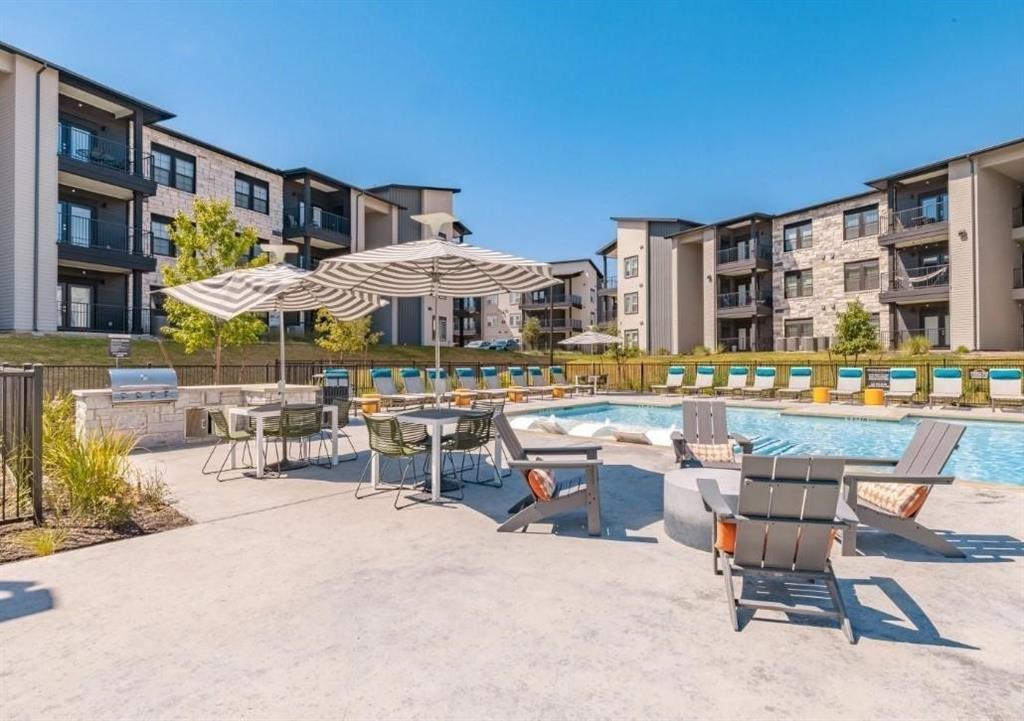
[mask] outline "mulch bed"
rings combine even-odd
[[[163,504],[156,507],[141,506],[134,512],[131,521],[117,528],[82,525],[75,525],[70,520],[58,526],[68,534],[58,552],[169,530],[191,524],[189,519],[181,514],[170,505]],[[21,534],[34,528],[32,521],[25,521],[0,525],[0,564],[36,556],[33,550],[19,542],[18,538]],[[44,512],[44,527],[58,527],[53,514]]]

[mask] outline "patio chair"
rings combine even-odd
[[[451,403],[452,397],[449,387],[448,372],[444,369],[429,368],[426,372],[432,393],[427,394],[429,399],[433,400],[435,392],[442,401]]]
[[[669,366],[664,384],[651,384],[650,388],[652,392],[660,394],[670,394],[679,390],[682,386],[684,375],[684,368],[681,366]]]
[[[442,451],[451,463],[454,474],[460,483],[464,482],[482,485],[501,486],[500,480],[493,479],[480,481],[480,462],[483,452],[487,453],[493,465],[494,457],[487,446],[492,438],[492,422],[494,411],[489,408],[478,408],[473,413],[461,416],[457,422],[454,433],[444,435],[442,439]],[[475,480],[464,479],[465,470],[475,468]],[[453,456],[457,452],[463,456],[459,467],[456,471]],[[475,453],[476,463],[471,459]],[[467,467],[466,460],[470,461]]]
[[[742,465],[739,497],[726,499],[714,479],[698,479],[697,484],[705,505],[713,514],[713,557],[717,572],[724,574],[731,623],[735,631],[740,631],[738,612],[740,608],[760,609],[835,619],[850,644],[856,640],[829,558],[836,531],[847,527],[848,521],[838,516],[840,486],[843,472],[843,459],[796,457],[745,456]],[[817,590],[822,583],[833,608],[776,602],[763,599],[768,586],[759,585],[756,593],[745,597],[735,592],[734,577],[742,578],[744,587],[749,582],[784,582],[783,588],[797,598],[824,598]]]
[[[578,385],[568,382],[565,375],[564,370],[561,366],[549,366],[549,372],[552,386],[566,394],[572,395],[579,391]]]
[[[918,376],[915,368],[891,368],[889,374],[889,390],[884,393],[884,398],[887,404],[890,400],[906,403],[911,403],[918,390],[917,385]]]
[[[1013,368],[991,368],[989,372],[989,389],[990,407],[994,410],[997,405],[1014,405],[1024,407],[1024,394],[1022,390],[1022,370]]]
[[[407,394],[399,393],[394,383],[391,368],[376,368],[371,370],[371,378],[375,389],[380,397],[382,407],[386,408],[395,407],[410,407],[415,406],[422,407],[427,402],[424,395]]]
[[[337,425],[339,437],[344,439],[349,443],[352,453],[351,457],[339,456],[339,462],[344,462],[355,460],[358,455],[351,438],[345,429],[349,425],[352,402],[350,399],[334,399],[333,404],[337,410]],[[322,432],[331,432],[331,424],[324,422],[322,428]]]
[[[747,455],[753,453],[753,444],[747,437],[735,433],[730,434],[727,427],[727,411],[725,402],[720,400],[707,400],[687,399],[682,401],[682,431],[674,431],[670,436],[676,456],[676,461],[682,465],[696,465],[709,468],[737,468],[739,465],[735,457],[734,447],[739,444],[742,454]]]
[[[542,398],[546,393],[549,397],[553,395],[553,386],[545,381],[544,375],[542,369],[538,366],[529,366],[527,369],[527,378],[529,387],[539,394]]]
[[[697,366],[696,370],[695,381],[693,385],[684,385],[680,386],[680,391],[685,394],[701,394],[704,390],[708,390],[712,389],[714,381],[714,366]]]
[[[830,400],[837,399],[855,400],[862,397],[862,388],[864,376],[864,371],[860,368],[844,367],[838,369],[837,386],[829,391]]]
[[[929,406],[933,406],[938,400],[944,404],[951,403],[959,406],[963,398],[963,371],[958,368],[934,368],[932,376],[932,390],[929,394]]]
[[[249,441],[255,439],[255,434],[251,428],[237,429],[232,427],[222,410],[217,408],[207,409],[211,423],[211,431],[217,439],[203,465],[201,472],[205,475],[215,474],[217,482],[221,482],[221,476],[228,461],[232,457],[235,446],[240,443],[243,445],[242,462],[246,463],[245,457],[247,453],[249,458],[247,467],[254,467],[254,463]],[[227,450],[223,461],[217,470],[208,470],[209,463],[217,449],[223,444],[227,444]]]
[[[480,387],[475,376],[471,378],[464,376],[460,377],[460,383],[462,383],[464,388],[475,391],[481,396],[493,399],[501,399],[503,400],[507,398],[507,389],[501,386],[499,374],[496,367],[490,366],[481,368],[481,375],[485,386]]]
[[[543,389],[531,388],[525,373],[521,367],[509,367],[508,371],[510,379],[510,390],[514,390],[528,396],[543,394]]]
[[[803,396],[811,392],[812,369],[809,367],[792,367],[789,372],[788,386],[785,388],[781,388],[776,391],[776,396],[781,399],[791,397],[798,400]]]
[[[711,389],[716,396],[724,394],[733,395],[737,395],[742,393],[743,389],[747,384],[747,380],[749,373],[749,368],[741,366],[733,366],[729,368],[726,385],[722,386],[715,386]]]
[[[744,397],[750,396],[760,398],[773,396],[775,392],[776,370],[774,367],[757,367],[755,370],[754,381],[751,386],[747,386],[741,389],[741,395]]]
[[[506,398],[504,397],[482,398],[474,399],[471,403],[471,410],[483,410],[490,411],[492,415],[492,420],[489,426],[489,434],[488,441],[493,443],[496,438],[496,430],[493,421],[493,415],[503,414],[506,401]],[[502,487],[501,478],[511,475],[511,469],[499,469],[498,478],[490,481],[480,481],[480,485],[493,485],[497,487]],[[496,462],[495,455],[491,452],[490,448],[485,447],[485,450],[491,459],[493,466]],[[478,454],[478,464],[480,459]]]
[[[285,407],[281,409],[280,420],[280,437],[283,443],[294,441],[299,441],[299,456],[312,461],[311,441],[315,439],[319,440],[321,450],[317,457],[326,457],[326,447],[322,431],[323,425],[323,406],[314,406]],[[328,458],[327,465],[331,462]]]
[[[597,457],[600,445],[531,448],[522,446],[505,415],[498,414],[493,417],[494,426],[508,454],[510,468],[521,472],[530,493],[509,509],[510,517],[498,527],[498,532],[510,532],[578,508],[586,508],[588,533],[593,536],[601,536],[602,528],[598,469],[603,462]],[[559,470],[577,470],[585,472],[583,478],[556,482],[554,472]]]
[[[848,505],[852,508],[862,524],[903,537],[947,557],[964,558],[965,554],[933,531],[919,524],[916,519],[935,485],[949,485],[955,480],[953,476],[940,474],[957,446],[965,430],[965,426],[924,419],[918,426],[907,448],[900,459],[878,459],[848,458],[844,480]],[[856,546],[856,530],[850,539],[844,538],[844,549],[854,550]],[[892,466],[891,472],[875,472],[872,468]]]
[[[412,472],[413,486],[417,481],[416,457],[430,452],[429,438],[425,427],[410,425],[404,426],[393,416],[385,414],[363,414],[368,433],[370,450],[379,454],[382,467],[385,460],[397,461],[402,471],[399,485],[386,485],[373,493],[360,496],[360,490],[366,480],[373,461],[372,453],[357,484],[354,495],[358,499],[390,491],[396,491],[394,507],[399,508],[398,504],[408,473]]]

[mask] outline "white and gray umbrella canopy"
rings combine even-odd
[[[170,297],[224,320],[228,320],[246,312],[288,312],[314,310],[325,307],[340,320],[350,320],[364,316],[388,303],[376,295],[330,287],[309,281],[311,273],[286,263],[275,263],[259,267],[235,269],[204,280],[161,289]]]
[[[530,260],[501,252],[437,238],[387,246],[354,254],[337,256],[321,261],[311,278],[332,288],[355,289],[387,296],[414,297],[433,295],[464,297],[501,292],[525,292],[547,287],[557,282],[549,264]]]
[[[388,296],[403,297],[434,296],[434,326],[437,327],[437,296],[465,297],[503,292],[526,292],[548,287],[557,283],[550,264],[530,260],[501,252],[434,237],[430,239],[399,244],[323,260],[310,278],[331,288],[352,289]],[[455,220],[452,216],[443,213],[444,217],[419,216],[413,218],[428,225]],[[435,332],[435,369],[440,372],[440,334]]]
[[[610,345],[621,343],[621,339],[615,336],[593,331],[587,331],[557,342],[562,345],[575,346]]]

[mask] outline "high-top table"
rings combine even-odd
[[[432,436],[431,449],[431,501],[441,502],[442,479],[441,464],[441,441],[445,427],[455,426],[461,417],[480,413],[470,409],[454,407],[446,408],[426,408],[397,412],[393,414],[399,423],[425,425]],[[500,436],[495,436],[494,465],[495,480],[500,482],[501,478],[502,449]],[[375,452],[371,454],[371,477],[374,488],[378,488],[380,473],[379,454]]]

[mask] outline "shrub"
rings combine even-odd
[[[970,352],[967,346],[963,345],[959,345],[954,351],[958,354],[966,354]]]
[[[78,438],[74,431],[73,402],[67,397],[57,397],[45,403],[43,417],[44,439],[43,463],[48,499],[55,512],[84,517],[104,526],[115,527],[129,520],[138,498],[136,491],[130,481],[132,469],[127,457],[135,445],[131,437],[102,431],[86,438]]]
[[[705,346],[701,344],[692,347],[691,354],[695,356],[706,356],[710,354],[709,349]]]
[[[62,529],[49,527],[32,528],[20,534],[14,539],[17,544],[29,552],[37,556],[46,556],[51,555],[62,548],[68,539],[68,532]]]
[[[714,354],[718,355],[726,352],[726,347],[723,343],[719,343],[715,345]]]
[[[927,355],[931,349],[931,342],[924,336],[917,335],[910,337],[901,344],[901,353],[908,355]]]

